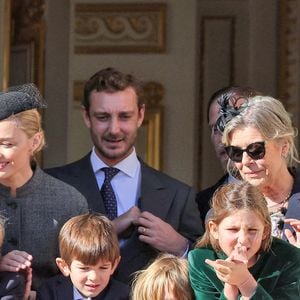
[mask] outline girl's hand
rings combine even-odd
[[[239,292],[238,288],[235,286],[231,285],[227,283],[225,283],[224,286],[224,293],[225,297],[229,300],[236,300],[238,298]]]
[[[244,246],[240,246],[242,245],[237,244],[231,254],[227,259],[228,261],[232,261],[241,262],[247,265],[248,263],[247,252],[247,248]]]
[[[285,229],[285,231],[284,232],[289,242],[293,245],[299,248],[300,248],[300,220],[294,219],[285,219],[284,222],[290,224],[293,228],[296,234],[296,238],[293,234],[290,229]]]
[[[214,261],[207,259],[204,261],[208,264],[213,267],[215,271],[218,278],[222,281],[231,285],[234,285],[238,287],[248,279],[251,275],[245,263],[238,261],[232,261],[228,258],[229,259],[225,260],[218,259]]]

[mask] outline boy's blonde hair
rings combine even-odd
[[[216,251],[222,251],[217,240],[213,236],[210,232],[209,226],[209,222],[214,222],[217,226],[221,223],[223,219],[235,213],[236,211],[246,209],[255,212],[265,226],[265,237],[261,244],[260,251],[268,251],[271,246],[272,237],[271,234],[271,221],[267,206],[267,203],[263,195],[256,187],[251,185],[247,182],[239,182],[237,183],[232,183],[222,186],[215,191],[212,200],[212,211],[205,222],[205,232],[201,239],[195,245],[196,248],[202,248],[210,246]]]
[[[189,300],[194,299],[188,276],[188,267],[187,260],[183,258],[179,258],[170,254],[162,254],[151,264],[146,269],[137,272],[132,286],[132,300],[161,300],[165,299],[165,291],[167,290],[173,293],[176,299],[185,300]]]
[[[66,262],[69,267],[74,259],[78,260],[84,264],[89,265],[96,265],[101,259],[106,260],[114,264],[115,262],[120,256],[119,244],[117,235],[111,222],[108,218],[103,215],[96,213],[87,213],[82,215],[76,216],[68,220],[61,229],[59,235],[59,245],[60,257]]]

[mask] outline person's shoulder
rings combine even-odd
[[[56,300],[56,296],[57,292],[62,291],[63,289],[63,291],[68,293],[68,289],[71,294],[73,287],[73,285],[69,277],[66,277],[61,274],[52,277],[48,279],[38,288],[37,293],[37,300],[40,299],[44,300],[45,299],[53,300],[55,298]]]
[[[53,276],[49,278],[39,287],[38,291],[42,290],[45,288],[54,287],[56,288],[62,285],[72,285],[72,284],[68,277],[63,276],[65,275],[59,274],[54,276]]]
[[[213,194],[216,190],[217,189],[226,182],[227,178],[228,178],[228,174],[225,174],[216,182],[212,185],[204,189],[199,191],[197,194],[197,198],[201,198],[201,197],[209,195],[212,196]]]
[[[269,252],[273,255],[277,257],[279,256],[285,258],[285,260],[295,261],[300,260],[300,249],[294,246],[286,241],[277,238],[273,238],[272,240],[271,249]]]
[[[90,152],[83,157],[78,160],[72,162],[64,165],[48,168],[47,167],[44,171],[49,174],[55,177],[56,177],[59,175],[72,173],[73,171],[86,165],[90,162]]]
[[[112,278],[110,279],[111,285],[111,287],[115,289],[117,289],[123,293],[127,293],[129,294],[130,289],[128,285],[114,278]]]
[[[83,197],[84,199],[84,196],[75,188],[71,185],[43,171],[43,174],[45,185],[54,190],[56,189],[60,190],[61,193],[67,193],[71,195]]]
[[[84,211],[88,211],[88,206],[87,201],[84,195],[71,185],[63,181],[48,174],[41,170],[41,176],[42,178],[40,182],[42,186],[39,189],[40,195],[43,195],[44,199],[51,199],[51,205],[59,204],[60,207],[71,208],[76,210],[79,209]],[[49,203],[50,206],[50,202]]]
[[[209,259],[214,260],[218,258],[216,253],[215,250],[210,247],[204,247],[202,248],[196,248],[192,250],[188,253],[188,259],[191,263],[192,262],[196,263],[200,265],[204,263],[205,259]]]
[[[117,280],[113,278],[111,278],[107,287],[106,288],[96,299],[104,299],[121,300],[125,300],[129,299],[130,290],[129,286],[124,283]],[[104,295],[103,293],[104,291]]]

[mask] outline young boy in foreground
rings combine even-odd
[[[67,221],[62,228],[59,234],[59,243],[60,257],[56,258],[56,263],[63,275],[59,275],[47,280],[45,284],[38,290],[37,299],[47,300],[76,299],[87,299],[124,300],[129,298],[129,287],[126,285],[111,278],[111,276],[117,267],[120,260],[120,253],[118,240],[112,224],[105,216],[93,213],[86,214],[74,217]]]

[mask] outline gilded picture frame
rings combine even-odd
[[[146,111],[143,123],[139,131],[135,145],[137,153],[148,165],[158,170],[162,170],[163,166],[162,155],[163,151],[163,147],[162,143],[163,139],[163,107],[161,104],[164,94],[164,88],[160,83],[151,81],[146,83],[144,88]],[[73,86],[73,91],[74,107],[80,108],[83,97],[83,91],[84,81],[74,81]]]
[[[10,40],[11,24],[10,20],[11,20],[11,0],[0,0],[0,90],[6,89],[9,85],[10,67]]]
[[[75,6],[75,19],[73,40],[75,54],[119,53],[137,53],[164,52],[166,48],[166,3],[108,3],[104,4],[94,3],[77,3]]]

